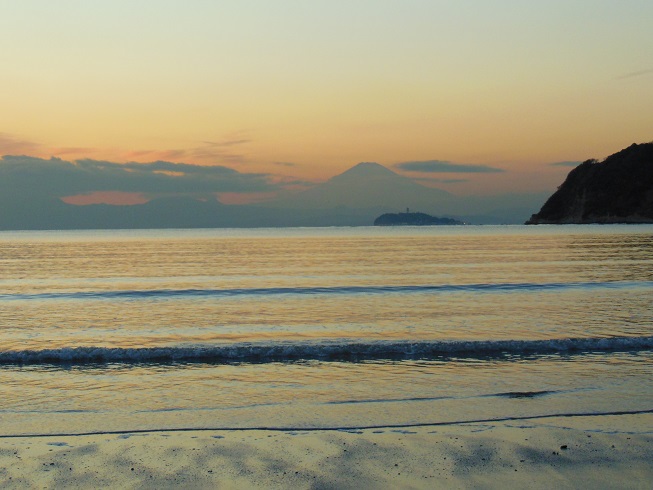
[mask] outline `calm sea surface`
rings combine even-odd
[[[0,233],[0,434],[57,433],[175,428],[277,427],[292,428],[390,426],[557,414],[602,413],[653,410],[653,226],[474,227],[104,231]]]

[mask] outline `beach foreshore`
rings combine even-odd
[[[596,417],[552,418],[531,423],[525,420],[392,429],[302,431],[234,430],[213,430],[154,432],[73,436],[25,436],[3,435],[0,439],[0,488],[383,488],[637,488],[649,488],[653,479],[653,414]]]

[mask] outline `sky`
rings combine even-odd
[[[285,185],[300,187],[332,177],[361,161],[374,161],[423,183],[459,195],[554,191],[575,162],[605,157],[631,144],[653,141],[653,3],[649,0],[450,1],[426,0],[235,1],[167,0],[0,0],[0,155],[26,156],[56,162],[156,163],[146,174],[175,176],[197,166],[216,166],[216,174],[229,176],[219,191],[269,196]],[[118,184],[95,189],[104,192],[138,192]],[[162,169],[166,162],[185,164],[176,170]]]

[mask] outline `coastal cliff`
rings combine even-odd
[[[533,215],[525,224],[647,223],[653,223],[653,143],[635,144],[608,157],[603,161],[587,160],[571,171],[564,182],[546,202],[538,213]]]

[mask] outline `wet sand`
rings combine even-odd
[[[653,479],[653,414],[638,415],[547,419],[536,424],[525,421],[481,423],[399,429],[369,429],[358,431],[202,431],[72,436],[0,437],[0,488],[357,488],[589,488],[649,488]]]

